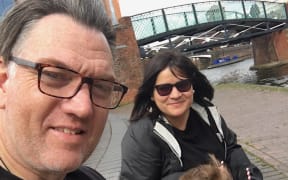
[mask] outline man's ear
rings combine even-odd
[[[5,108],[6,91],[5,82],[6,82],[8,78],[7,73],[7,65],[6,65],[4,60],[2,56],[0,58],[0,108],[1,110],[4,106]]]
[[[2,56],[0,56],[0,86],[2,89],[3,84],[7,79],[7,65],[6,65]]]

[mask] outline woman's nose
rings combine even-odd
[[[181,93],[174,85],[171,91],[170,96],[171,97],[175,97],[173,98],[178,97],[182,95],[182,91]]]

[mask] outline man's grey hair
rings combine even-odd
[[[104,7],[101,0],[27,0],[23,0],[16,3],[7,13],[1,21],[0,26],[0,57],[1,55],[7,64],[14,48],[20,43],[27,32],[32,29],[34,24],[38,21],[45,16],[52,14],[63,14],[71,17],[78,22],[89,28],[97,30],[103,33],[107,40],[112,51],[113,52],[115,40],[115,35],[112,24],[110,19],[107,15]]]

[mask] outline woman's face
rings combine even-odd
[[[153,91],[153,96],[151,97],[152,101],[154,101],[159,109],[171,124],[174,124],[173,121],[182,120],[186,121],[188,117],[189,113],[189,109],[193,101],[193,97],[194,91],[190,81],[188,81],[188,85],[186,81],[182,81],[188,78],[180,76],[180,74],[176,72],[177,77],[172,73],[169,67],[166,68],[160,72],[156,80],[155,85],[156,87],[160,85],[169,84],[175,85],[177,83],[178,88],[177,89],[174,85],[172,88],[171,92],[167,91],[163,94],[161,96],[155,87]],[[162,94],[165,89],[160,86],[161,87],[157,89],[163,88],[162,89]]]

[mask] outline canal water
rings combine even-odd
[[[275,86],[287,87],[288,89],[288,76],[275,77],[274,78],[272,73],[271,76],[267,75],[264,79],[261,79],[257,76],[259,76],[256,71],[253,71],[249,69],[254,65],[254,61],[251,57],[251,59],[247,59],[243,61],[232,64],[211,69],[205,69],[200,71],[204,74],[205,74],[209,81],[214,85],[222,83],[232,83],[230,82],[244,83],[261,84]]]

